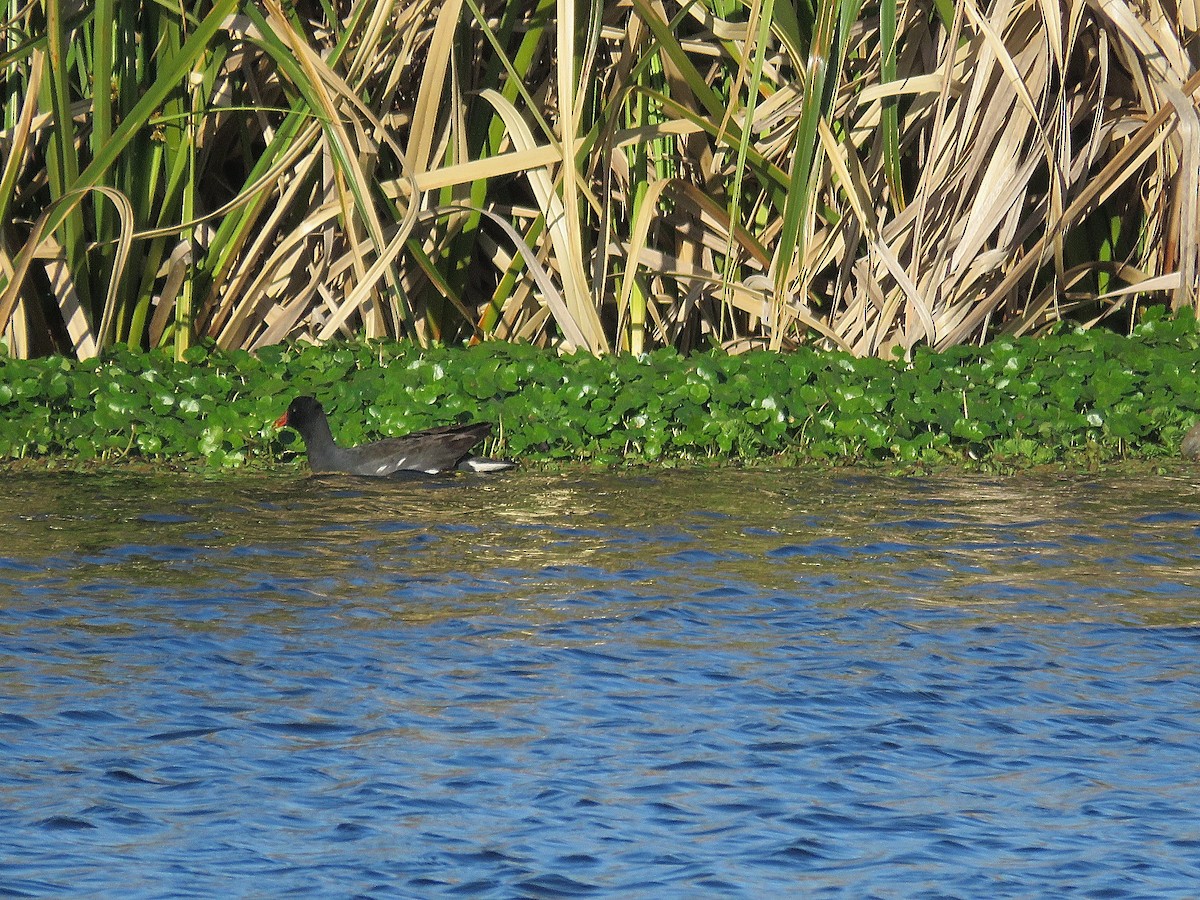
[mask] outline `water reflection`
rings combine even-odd
[[[29,895],[324,894],[378,896],[777,896],[798,891],[856,896],[1191,896],[1197,880],[1200,696],[1197,559],[1200,494],[1189,469],[1152,477],[892,477],[755,471],[532,475],[391,482],[271,477],[225,479],[50,476],[0,480],[0,669],[4,674],[0,724],[0,828],[5,892]]]

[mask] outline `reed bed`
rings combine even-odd
[[[1196,65],[1198,3],[1024,0],[905,2],[735,0],[499,3],[477,0],[191,2],[177,6],[109,0],[76,6],[40,0],[9,4],[3,27],[3,166],[0,172],[0,331],[10,354],[94,356],[110,344],[185,350],[199,339],[249,351],[286,340],[400,336],[425,344],[497,339],[594,352],[827,346],[870,357],[1038,332],[1062,320],[1127,328],[1142,305],[1194,306],[1200,274],[1200,68]]]

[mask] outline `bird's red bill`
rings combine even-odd
[[[288,415],[286,411],[285,413],[276,420],[274,424],[276,428],[282,428],[288,426]]]

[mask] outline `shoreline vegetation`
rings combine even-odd
[[[500,340],[595,354],[837,348],[857,357],[893,357],[1051,331],[1063,320],[1127,332],[1147,307],[1192,308],[1200,282],[1195,4],[914,2],[843,0],[819,3],[535,2],[294,3],[205,0],[67,4],[19,3],[6,22],[0,168],[0,340],[13,357],[93,357],[113,347],[168,348],[181,360],[193,345],[254,352],[281,343],[403,339],[428,347]],[[826,436],[819,416],[812,420],[814,453],[920,456],[946,448],[901,427]],[[709,453],[682,421],[683,438],[632,431],[635,447]],[[712,452],[759,451],[735,426],[714,425]],[[1029,422],[1003,436],[1019,456]],[[582,450],[604,458],[618,451],[602,441]],[[842,398],[855,420],[859,399]]]
[[[805,348],[786,353],[755,351],[733,356],[718,350],[684,355],[667,348],[641,356],[561,354],[530,346],[495,341],[451,349],[391,341],[269,346],[256,353],[194,345],[179,362],[168,352],[112,348],[95,358],[43,357],[29,361],[0,355],[0,469],[161,465],[214,471],[297,465],[299,441],[272,425],[294,396],[310,393],[325,403],[338,441],[351,444],[443,424],[486,420],[496,427],[484,451],[534,467],[703,464],[931,467],[949,464],[996,471],[1051,465],[1092,467],[1113,462],[1178,458],[1180,441],[1200,416],[1200,329],[1189,309],[1170,319],[1151,310],[1129,338],[1101,329],[1060,329],[1042,338],[1004,338],[980,347],[960,346],[939,353],[921,349],[890,360]]]
[[[320,398],[342,443],[483,419],[497,426],[487,452],[538,466],[699,463],[1015,467],[1171,458],[1200,412],[1194,308],[1200,283],[1200,167],[1192,128],[1200,80],[1191,46],[1198,26],[1194,5],[933,2],[699,3],[440,2],[328,4],[199,0],[171,4],[22,4],[7,21],[0,185],[0,466],[154,464],[217,471],[278,464],[296,457],[296,439],[271,424],[298,393]]]

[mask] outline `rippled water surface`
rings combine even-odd
[[[383,482],[275,477],[225,479],[9,475],[0,483],[0,894],[13,896],[730,897],[1196,897],[1200,874],[1200,476],[1183,470],[1154,477],[897,477],[753,471],[636,473]]]

